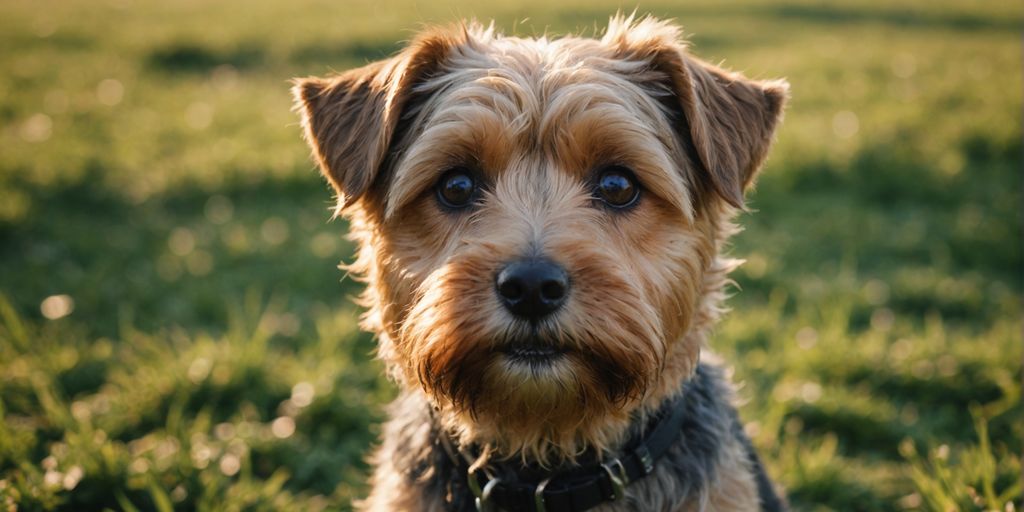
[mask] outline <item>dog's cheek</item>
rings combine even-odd
[[[475,396],[483,388],[479,385],[485,377],[488,360],[493,359],[493,343],[501,327],[499,320],[503,316],[491,294],[492,258],[482,254],[467,254],[451,259],[424,279],[400,330],[400,350],[406,354],[412,371],[425,390],[435,395],[443,397],[461,407],[472,407]]]
[[[591,401],[612,403],[622,406],[641,395],[650,384],[650,376],[659,366],[666,350],[658,320],[658,312],[639,285],[632,269],[634,264],[626,259],[632,256],[618,250],[618,245],[613,239],[618,234],[596,227],[589,232],[579,231],[574,238],[563,237],[553,251],[565,258],[574,283],[571,298],[558,317],[558,324],[547,334],[575,347],[570,356],[578,359],[586,374],[579,377],[595,382],[599,392],[585,398]]]
[[[658,329],[655,310],[637,294],[626,291],[617,293],[615,297],[606,297],[586,306],[587,314],[596,318],[579,337],[582,347],[580,352],[590,373],[595,376],[602,390],[602,396],[592,397],[609,402],[613,406],[621,408],[641,398],[652,384],[652,380],[665,355],[665,345]]]
[[[699,215],[692,221],[685,218],[673,206],[658,198],[647,196],[644,204],[619,226],[619,250],[627,252],[631,258],[635,282],[641,286],[654,307],[658,309],[663,331],[669,341],[686,333],[698,305],[703,288],[704,275],[714,258],[716,249],[713,224],[706,215]]]
[[[701,308],[705,286],[705,275],[715,256],[716,247],[713,223],[708,216],[699,216],[692,222],[686,219],[670,203],[649,195],[644,197],[642,203],[627,215],[616,220],[612,248],[622,258],[629,258],[628,280],[641,290],[636,296],[643,299],[647,315],[655,325],[659,345],[650,342],[648,348],[657,347],[658,361],[647,369],[650,374],[648,385],[657,388],[665,381],[684,377],[695,367],[699,357],[700,347],[689,334],[696,321]],[[633,306],[635,314],[641,313]]]
[[[399,337],[398,331],[405,322],[405,318],[426,287],[424,283],[444,263],[447,243],[458,228],[450,217],[436,207],[434,196],[426,191],[418,200],[399,211],[396,215],[370,228],[373,238],[373,254],[376,272],[370,284],[377,287],[378,295],[388,307],[382,313],[384,328],[395,340]]]

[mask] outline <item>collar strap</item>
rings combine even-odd
[[[476,499],[476,508],[480,511],[506,510],[520,512],[583,512],[605,502],[620,500],[625,494],[625,487],[653,472],[655,463],[674,444],[680,433],[685,416],[685,405],[681,395],[664,407],[655,426],[645,436],[642,431],[627,446],[632,446],[619,456],[607,462],[552,475],[536,483],[508,482],[494,476],[487,468],[473,469],[456,454],[446,435],[442,435],[442,443],[456,466],[466,468],[467,483]]]

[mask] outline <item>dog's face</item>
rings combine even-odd
[[[716,271],[719,245],[728,233],[728,220],[765,155],[786,93],[784,82],[754,83],[686,56],[675,28],[661,22],[614,19],[603,39],[532,40],[496,37],[491,30],[468,28],[424,34],[397,57],[331,78],[300,80],[295,87],[308,138],[362,249],[354,269],[368,278],[366,326],[381,335],[380,353],[402,385],[420,387],[469,439],[487,439],[509,453],[520,451],[544,459],[551,449],[564,454],[610,441],[598,425],[621,423],[646,400],[660,400],[690,374],[698,359],[700,336],[687,336],[694,324],[716,314],[721,272]]]

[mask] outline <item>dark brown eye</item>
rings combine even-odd
[[[639,187],[633,174],[629,169],[618,166],[612,166],[602,171],[596,183],[595,196],[610,206],[617,208],[624,208],[633,205],[639,196]]]
[[[476,195],[476,183],[470,171],[460,168],[456,168],[448,171],[440,178],[436,185],[437,197],[441,204],[446,207],[456,209],[463,208],[471,204]]]

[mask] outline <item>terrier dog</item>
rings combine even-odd
[[[789,89],[785,81],[753,81],[692,57],[672,23],[617,15],[601,38],[508,38],[475,23],[423,32],[395,57],[332,77],[297,79],[293,90],[305,133],[321,171],[337,193],[336,215],[345,216],[360,250],[349,270],[366,280],[363,327],[379,337],[378,355],[401,390],[373,459],[372,491],[360,507],[372,511],[780,510],[783,506],[731,407],[732,389],[719,369],[699,355],[722,310],[727,274],[737,263],[721,255],[724,242],[736,230],[731,222],[767,153]]]

